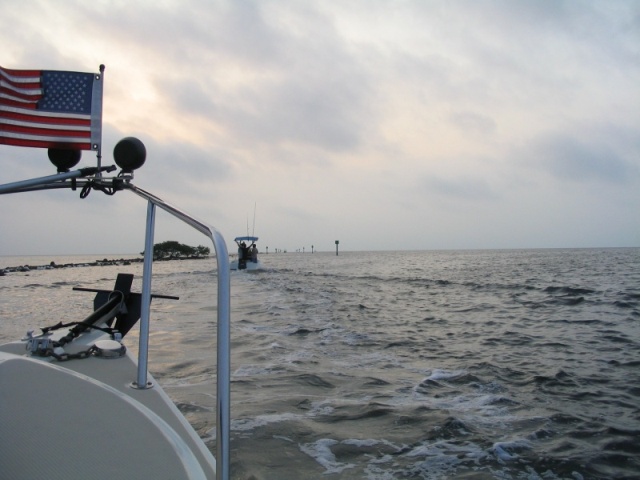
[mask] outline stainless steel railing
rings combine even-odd
[[[124,183],[125,188],[148,200],[143,275],[142,305],[140,323],[140,338],[137,385],[143,388],[147,383],[147,368],[149,325],[149,309],[151,297],[151,277],[153,249],[153,236],[155,220],[155,208],[158,207],[184,222],[208,237],[212,242],[216,253],[218,293],[217,314],[217,402],[216,409],[217,413],[216,426],[217,437],[216,458],[216,479],[229,480],[230,444],[230,271],[226,244],[221,234],[213,228],[140,188],[130,183]]]

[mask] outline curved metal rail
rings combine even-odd
[[[153,236],[155,221],[155,206],[159,207],[208,237],[212,242],[216,253],[218,290],[217,323],[217,408],[216,429],[217,435],[216,446],[216,479],[229,480],[230,447],[229,449],[230,437],[230,273],[227,248],[223,237],[216,229],[202,222],[146,191],[130,183],[125,183],[123,187],[148,200],[143,277],[142,305],[140,323],[140,338],[137,385],[144,389],[147,383],[147,369],[150,303],[151,297],[151,282],[153,246]]]

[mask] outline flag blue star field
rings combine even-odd
[[[0,144],[19,146],[50,148],[62,148],[80,150],[100,150],[102,123],[102,74],[62,71],[30,70],[13,70],[0,67]]]

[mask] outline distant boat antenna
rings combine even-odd
[[[254,208],[253,225],[252,236],[255,236],[255,226],[256,208],[256,202],[254,202]]]

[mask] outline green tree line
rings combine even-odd
[[[153,253],[154,259],[186,258],[200,258],[209,256],[210,252],[210,248],[201,245],[194,247],[171,240],[155,244],[154,246]],[[144,255],[144,251],[140,254]]]

